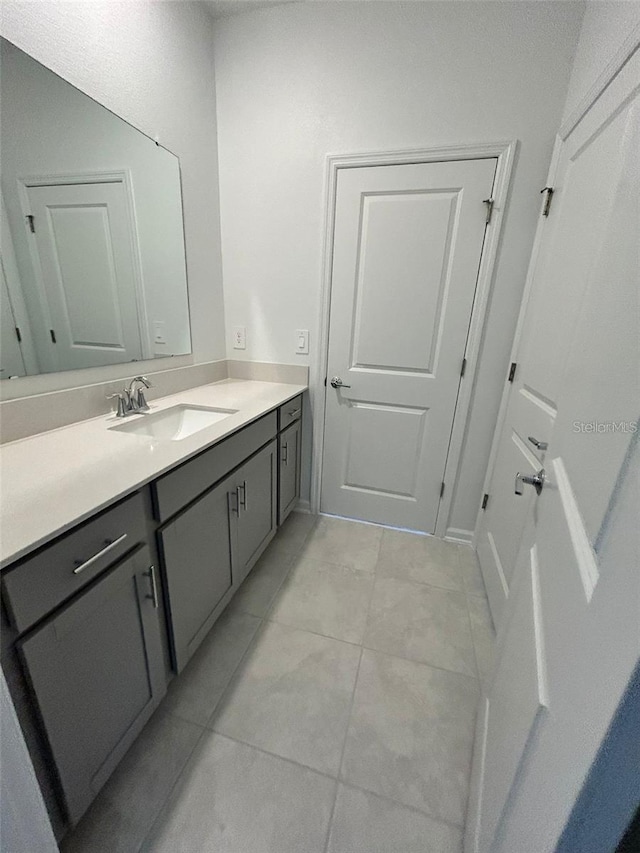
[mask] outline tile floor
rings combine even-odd
[[[330,518],[293,513],[179,679],[172,682],[167,697],[73,834],[61,846],[68,853],[461,853],[479,679],[487,675],[493,648],[493,630],[478,565],[472,550],[428,537]]]

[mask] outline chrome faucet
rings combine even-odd
[[[125,417],[131,414],[144,413],[150,410],[145,398],[143,388],[141,387],[136,388],[136,385],[144,386],[147,389],[153,386],[146,376],[136,376],[131,381],[128,387],[125,387],[122,392],[110,395],[107,399],[117,398],[117,408],[116,417]]]
[[[127,389],[125,389],[125,400],[127,404],[128,411],[133,413],[149,411],[149,407],[146,401],[142,387],[135,388],[139,384],[147,389],[151,387],[151,384],[145,376],[136,376],[131,381]]]

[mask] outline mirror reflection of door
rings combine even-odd
[[[20,344],[20,336],[9,294],[3,265],[0,261],[0,350],[1,354],[0,365],[0,379],[8,379],[13,377],[26,375],[26,370]]]
[[[35,330],[34,338],[42,364],[50,364],[52,369],[62,370],[140,360],[145,356],[138,317],[140,284],[136,261],[137,239],[127,204],[127,188],[123,179],[109,182],[95,181],[26,186],[25,193],[29,210],[25,215],[30,234],[35,287],[40,304],[43,329]]]

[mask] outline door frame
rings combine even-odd
[[[150,337],[145,295],[133,185],[131,171],[127,168],[118,170],[109,170],[97,172],[84,172],[20,176],[16,179],[19,200],[23,215],[23,221],[28,249],[34,275],[38,279],[39,298],[43,315],[49,323],[49,308],[43,301],[44,287],[39,257],[27,225],[26,216],[31,212],[28,191],[29,187],[46,186],[54,186],[62,184],[107,183],[123,183],[125,198],[129,221],[130,231],[134,238],[131,248],[132,252],[135,296],[138,316],[137,320],[142,350],[142,360],[153,359],[153,350]]]
[[[320,505],[326,402],[325,380],[328,365],[334,231],[339,170],[361,167],[428,163],[459,160],[496,159],[497,163],[492,196],[494,201],[491,227],[485,233],[465,351],[461,355],[467,359],[465,379],[460,385],[453,421],[444,476],[445,482],[450,484],[440,501],[434,535],[445,538],[457,481],[466,424],[475,385],[486,314],[492,287],[495,265],[501,238],[504,216],[508,207],[511,178],[518,144],[517,140],[461,144],[421,149],[392,150],[327,156],[325,168],[324,206],[325,212],[321,289],[321,306],[318,329],[318,357],[312,370],[312,404],[314,429],[311,480],[311,513],[318,513]]]
[[[554,187],[558,164],[563,145],[582,119],[604,92],[623,67],[640,47],[640,26],[634,28],[604,68],[600,75],[572,112],[561,125],[556,135],[546,182],[546,186]],[[539,252],[546,224],[548,219],[540,214],[536,229],[510,355],[509,362],[517,364],[527,310],[532,293],[533,282],[537,265]],[[514,386],[506,382],[502,395],[490,450],[483,488],[485,494],[489,493],[493,472],[506,417],[511,392]],[[471,543],[475,550],[483,515],[483,509],[479,507]],[[542,212],[544,198],[539,205]]]

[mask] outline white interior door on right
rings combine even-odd
[[[640,592],[638,514],[640,458],[639,426],[640,300],[640,55],[637,51],[562,144],[556,178],[556,192],[525,317],[520,378],[512,393],[493,480],[499,495],[483,528],[483,571],[500,628],[494,672],[484,689],[478,722],[465,849],[466,853],[553,853],[640,658]],[[531,484],[519,483],[523,496],[514,494],[516,473],[538,476]],[[534,448],[528,436],[548,442],[546,450]],[[503,565],[505,583],[493,577],[498,561]],[[610,853],[601,849],[582,849],[580,853]]]
[[[140,360],[144,357],[137,291],[136,239],[123,180],[36,184],[26,187],[34,274],[39,301],[33,316],[41,318],[38,329],[34,323],[34,339],[43,364],[53,364],[51,369],[62,370]]]

